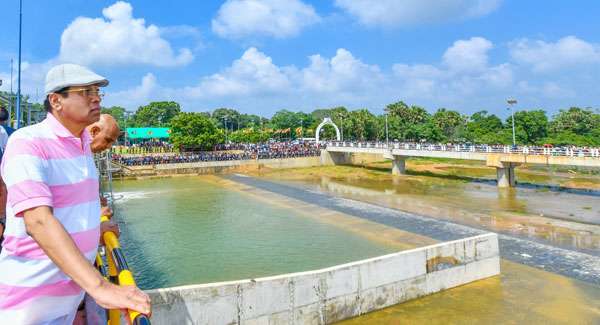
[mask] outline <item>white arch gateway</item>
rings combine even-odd
[[[319,143],[320,139],[320,132],[323,126],[328,125],[328,124],[331,125],[335,128],[336,133],[337,141],[340,141],[341,139],[340,132],[338,128],[328,116],[326,119],[325,117],[321,123],[320,123],[315,132],[315,134],[316,142]]]

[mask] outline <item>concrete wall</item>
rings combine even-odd
[[[384,161],[385,159],[383,153],[379,152],[370,153],[360,152],[339,152],[327,150],[321,150],[321,165],[364,165],[370,163]]]
[[[258,169],[266,167],[269,168],[299,168],[317,166],[321,165],[320,157],[302,157],[298,158],[274,159],[248,160],[217,161],[203,162],[168,164],[164,164],[149,166],[132,166],[125,170],[125,176],[145,176],[160,175],[183,174],[201,174],[225,172],[243,168]]]
[[[406,251],[318,270],[257,279],[187,286],[153,290],[149,291],[153,304],[152,324],[266,324],[327,324],[357,316],[422,296],[499,274],[499,256],[497,235],[492,233]]]

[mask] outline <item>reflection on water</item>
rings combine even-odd
[[[244,194],[221,187],[200,177],[179,178],[114,182],[114,190],[118,197],[116,209],[120,217],[125,254],[141,287],[145,289],[248,278],[315,269],[393,252],[392,247],[376,243],[333,226],[300,216],[292,210],[265,204],[252,199]]]
[[[378,179],[334,177],[320,176],[291,181],[297,185],[331,193],[336,195],[429,216],[451,220],[461,223],[500,232],[544,240],[559,246],[596,251],[600,248],[600,207],[597,196],[547,191],[529,188],[499,189],[493,184],[466,182],[434,177],[413,176],[401,177],[390,177],[389,181]]]

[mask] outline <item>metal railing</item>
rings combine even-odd
[[[100,250],[96,257],[96,266],[102,275],[115,284],[123,286],[127,286],[136,285],[133,275],[127,263],[116,234],[110,231],[106,231],[103,235],[105,246],[105,250]],[[126,310],[126,317],[129,324],[142,325],[151,324],[148,316],[133,310]],[[108,310],[108,325],[119,325],[121,320],[121,310],[116,309]],[[102,251],[104,251],[108,267],[107,268],[102,257]],[[101,216],[101,222],[109,221],[108,216]]]
[[[392,149],[452,152],[494,153],[514,154],[537,155],[568,157],[581,157],[600,158],[600,148],[576,147],[548,147],[524,146],[486,145],[460,144],[438,144],[416,143],[400,143],[396,142],[392,143],[374,142],[328,142],[326,146],[331,147],[366,148],[383,149],[394,150]]]

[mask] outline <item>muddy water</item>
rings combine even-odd
[[[278,204],[271,204],[215,181],[213,176],[115,182],[116,206],[117,217],[121,226],[121,233],[125,254],[140,286],[145,289],[251,278],[317,269],[394,252],[402,248],[389,242],[375,241],[352,232],[350,227],[343,228],[303,216],[301,210]]]
[[[486,279],[394,306],[339,323],[344,325],[407,324],[600,324],[600,288],[533,268],[510,262],[501,261],[501,276]]]
[[[387,169],[376,167],[371,168],[349,167],[325,167],[267,172],[260,175],[269,179],[360,201],[442,219],[489,230],[543,241],[561,247],[600,254],[600,195],[596,192],[574,192],[556,190],[545,187],[533,188],[529,186],[512,189],[498,189],[493,182],[475,181],[444,175],[426,174],[423,167],[413,165],[413,174],[400,177],[392,177]]]

